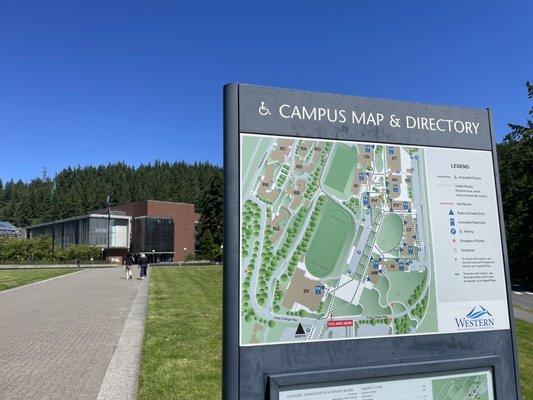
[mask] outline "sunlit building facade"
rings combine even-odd
[[[65,249],[72,245],[81,244],[93,246],[101,249],[103,258],[118,261],[122,259],[129,253],[138,256],[144,253],[153,262],[185,261],[195,250],[195,227],[198,217],[192,204],[148,200],[143,202],[132,203],[96,211],[90,214],[30,226],[26,228],[26,237],[33,238],[46,235],[52,238],[54,245],[58,248]]]

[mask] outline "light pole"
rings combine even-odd
[[[110,244],[110,211],[108,207],[107,225],[107,248],[109,252]]]
[[[52,258],[54,258],[55,244],[55,226],[56,222],[55,217],[52,224]]]
[[[107,249],[109,253],[110,245],[110,202],[110,197],[108,193],[106,200],[107,210]]]

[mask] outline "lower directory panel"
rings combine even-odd
[[[493,375],[491,369],[465,371],[458,373],[436,373],[424,375],[413,375],[408,377],[337,382],[333,385],[315,384],[284,388],[279,391],[279,400],[462,400],[466,399],[489,400],[494,400],[495,396],[493,388]]]

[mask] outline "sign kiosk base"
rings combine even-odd
[[[446,390],[446,384],[450,391],[457,389],[458,383],[464,386],[464,394],[474,393],[484,387],[486,399],[505,398],[501,392],[497,397],[498,389],[496,383],[501,377],[498,357],[489,356],[467,359],[432,360],[410,363],[319,371],[279,374],[268,374],[268,394],[266,398],[270,400],[283,400],[295,398],[303,398],[312,400],[377,399],[433,399],[432,395],[434,382],[440,383],[439,389]],[[389,397],[392,392],[398,397]]]

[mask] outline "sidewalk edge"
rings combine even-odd
[[[84,272],[89,271],[86,269],[81,269],[81,270],[68,273],[38,281],[33,282],[23,285],[3,290],[0,290],[0,295],[21,289],[27,288],[33,286],[54,280],[66,277],[71,276]]]
[[[140,358],[141,354],[144,330],[144,325],[147,307],[149,281],[150,275],[148,273],[147,279],[141,282],[138,291],[126,320],[120,337],[98,393],[97,400],[135,400],[137,396],[140,367]]]

